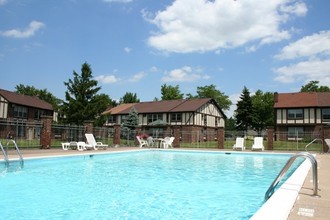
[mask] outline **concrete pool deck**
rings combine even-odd
[[[313,197],[313,185],[312,170],[310,169],[305,180],[303,185],[300,191],[288,218],[288,220],[301,220],[308,219],[319,220],[328,219],[330,215],[330,171],[329,173],[330,165],[330,154],[325,153],[325,154],[316,153],[316,159],[318,163],[318,193],[319,197]],[[138,150],[141,148],[133,147],[120,147],[116,148],[108,148],[107,150],[91,151],[82,151],[56,149],[38,150],[40,149],[21,150],[23,158],[48,157],[60,156],[69,155],[75,155],[94,154],[110,152],[127,151]],[[10,150],[8,155],[9,159],[13,159],[18,157],[16,151]],[[196,150],[202,150],[201,148]],[[294,153],[293,151],[288,153]],[[271,152],[274,153],[279,153],[277,152]]]

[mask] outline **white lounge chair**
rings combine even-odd
[[[82,151],[87,150],[87,147],[90,147],[88,146],[86,147],[86,143],[84,142],[79,141],[81,142],[77,142],[77,149],[78,151]]]
[[[147,139],[147,146],[149,147],[153,147],[154,145],[154,141],[152,137],[150,135]]]
[[[172,144],[175,138],[173,137],[165,137],[161,144],[162,147],[165,148],[172,148]]]
[[[136,136],[137,139],[139,143],[139,147],[142,148],[144,146],[148,146],[147,143],[148,145],[147,141],[146,141],[142,139],[138,136]]]
[[[85,134],[86,140],[88,145],[92,145],[94,149],[94,150],[98,150],[100,148],[106,149],[109,146],[106,144],[101,143],[103,142],[96,142],[96,141],[93,134],[87,133]]]
[[[328,149],[327,153],[330,153],[330,139],[324,139],[324,140],[328,147]]]
[[[77,142],[63,142],[65,143],[61,143],[63,151],[64,150],[75,149],[77,146]]]
[[[241,137],[237,137],[236,140],[235,144],[233,146],[233,150],[243,150],[241,151],[245,150],[245,139]]]
[[[68,150],[70,146],[70,143],[68,142],[63,142],[65,143],[61,143],[63,151],[64,150]]]
[[[254,140],[254,142],[252,146],[251,150],[264,150],[263,139],[263,137],[255,137]]]

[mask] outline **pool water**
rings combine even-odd
[[[80,156],[65,158],[51,158],[25,161],[24,168],[4,171],[0,175],[0,211],[2,219],[248,219],[262,206],[265,192],[291,155],[272,156],[261,154],[246,154],[234,153],[230,154],[205,152],[157,151],[138,151],[140,152],[116,153],[103,155]],[[298,166],[300,161],[296,161],[292,169]]]

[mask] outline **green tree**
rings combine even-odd
[[[227,117],[225,124],[225,130],[228,131],[235,131],[236,129],[235,123],[236,123],[235,119],[232,117],[228,118]]]
[[[179,85],[174,86],[163,84],[161,87],[161,100],[172,100],[183,99],[184,95],[184,94],[180,92],[179,87]]]
[[[326,86],[319,86],[319,81],[310,81],[310,82],[303,86],[301,88],[300,92],[330,92],[330,87]]]
[[[62,100],[57,98],[51,93],[45,89],[38,89],[33,86],[24,85],[22,84],[18,84],[20,85],[16,85],[15,90],[16,88],[15,92],[20,94],[32,96],[36,96],[40,99],[49,103],[53,106],[54,110],[57,111],[63,101]]]
[[[254,118],[252,126],[256,131],[260,134],[262,130],[263,130],[268,126],[273,126],[274,124],[274,94],[270,92],[263,93],[261,90],[257,90],[257,92],[251,97],[254,114]]]
[[[251,99],[249,90],[244,86],[244,88],[240,97],[240,99],[237,103],[237,107],[235,111],[236,125],[237,130],[246,131],[252,126],[255,119],[254,118],[254,110],[252,104],[252,99]]]
[[[141,100],[137,98],[137,94],[136,93],[126,92],[124,96],[121,98],[120,99],[119,103],[139,103],[140,101]]]
[[[194,97],[198,98],[213,98],[217,103],[222,110],[229,110],[232,103],[229,98],[229,97],[225,95],[225,94],[218,90],[217,90],[215,85],[211,84],[212,85],[197,87],[197,96]],[[188,99],[193,97],[191,94],[187,94]]]
[[[64,102],[63,106],[63,110],[66,117],[66,123],[70,123],[80,125],[82,125],[84,121],[89,120],[94,120],[101,115],[101,113],[111,104],[111,99],[107,95],[103,94],[97,94],[102,87],[97,86],[97,81],[93,79],[92,72],[90,65],[85,62],[82,66],[80,75],[73,70],[73,79],[69,79],[68,82],[64,82],[64,85],[67,86],[67,90],[65,93],[66,102]]]
[[[125,128],[129,129],[130,130],[134,130],[138,125],[138,114],[135,108],[133,106],[130,111],[126,120],[122,123],[122,127]]]

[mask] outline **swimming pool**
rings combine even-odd
[[[0,188],[1,192],[0,207],[1,217],[5,219],[249,219],[263,204],[264,193],[291,155],[274,155],[233,153],[229,154],[214,152],[150,151],[143,151],[102,155],[92,155],[61,158],[52,158],[33,160],[26,160],[23,169],[15,169],[9,172],[3,172],[0,176]],[[298,160],[293,167],[299,166]]]

